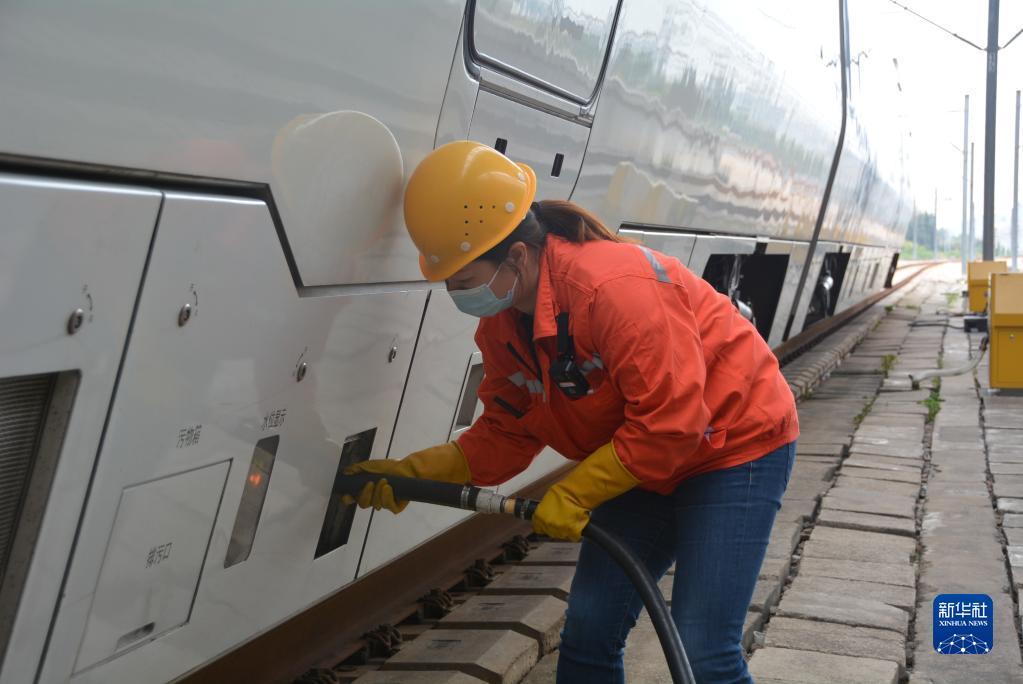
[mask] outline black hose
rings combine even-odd
[[[591,522],[583,530],[582,535],[602,547],[619,565],[628,577],[639,594],[654,626],[663,651],[674,683],[695,684],[695,679],[676,625],[654,579],[644,565],[613,535]]]
[[[500,496],[474,486],[404,477],[387,476],[371,473],[358,473],[344,477],[338,484],[337,492],[357,497],[366,484],[385,478],[392,488],[396,500],[410,500],[470,510],[510,513],[527,520],[531,519],[538,505],[537,501]],[[676,625],[654,579],[644,565],[611,533],[590,522],[583,530],[582,535],[602,548],[617,562],[638,592],[655,628],[674,684],[695,684],[695,680]]]

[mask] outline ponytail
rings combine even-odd
[[[631,241],[612,232],[592,213],[575,203],[564,200],[543,200],[532,204],[529,212],[512,233],[495,246],[478,258],[497,263],[504,261],[511,246],[517,242],[522,242],[530,246],[542,249],[548,235],[553,235],[574,243],[602,240],[623,243]]]

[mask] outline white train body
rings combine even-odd
[[[508,155],[537,169],[540,198],[571,198],[597,212],[606,222],[687,263],[750,306],[771,345],[881,289],[904,236],[910,208],[893,108],[897,93],[891,61],[865,35],[880,1],[855,3],[844,34],[844,2],[637,0],[423,0],[319,3],[132,3],[7,1],[0,8],[0,568],[0,684],[169,681],[193,671],[455,524],[463,514],[414,505],[400,517],[332,509],[333,480],[343,459],[397,457],[456,436],[474,418],[480,359],[471,337],[476,321],[459,313],[442,291],[423,282],[399,213],[402,184],[419,160],[438,144],[465,137],[505,146]],[[562,464],[548,452],[502,489],[515,490]],[[821,268],[834,269],[830,292]]]

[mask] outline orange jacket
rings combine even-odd
[[[793,398],[770,347],[727,299],[673,258],[635,244],[595,241],[577,244],[550,235],[543,250],[532,330],[527,329],[529,318],[513,308],[480,321],[475,338],[483,356],[485,377],[479,390],[485,413],[459,439],[475,484],[499,484],[525,469],[545,444],[572,460],[581,460],[612,439],[621,462],[647,489],[667,495],[685,478],[754,460],[799,437],[798,421]],[[592,393],[575,401],[552,384],[548,371],[556,353],[556,314],[568,311],[576,361],[585,373]]]

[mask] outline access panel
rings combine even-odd
[[[371,456],[383,457],[390,439],[428,293],[426,285],[321,288],[297,291],[266,204],[246,199],[169,193],[166,197],[106,433],[41,681],[67,683],[83,636],[94,628],[88,613],[100,590],[106,545],[117,522],[118,501],[124,489],[225,461],[232,462],[189,622],[129,649],[71,676],[73,682],[170,681],[343,587],[355,574],[370,513],[356,510],[351,522],[349,543],[316,557],[342,448],[347,437],[376,429]]]
[[[137,646],[187,622],[229,466],[225,462],[124,489],[76,667],[83,669],[126,649]]]

